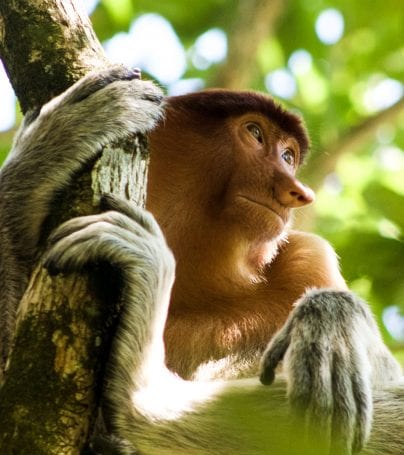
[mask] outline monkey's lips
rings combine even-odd
[[[267,203],[258,200],[250,196],[242,195],[239,194],[238,197],[253,204],[257,205],[266,209],[274,213],[275,214],[285,223],[287,222],[287,214],[282,212],[279,208],[275,208]]]

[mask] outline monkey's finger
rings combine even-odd
[[[90,216],[77,217],[67,221],[62,224],[55,229],[49,236],[47,242],[49,247],[54,244],[63,238],[68,236],[74,232],[81,230],[91,224],[101,221],[99,215],[88,215]]]
[[[76,103],[83,100],[112,83],[116,81],[128,81],[140,79],[138,71],[126,67],[122,65],[113,65],[103,70],[89,73],[79,83],[81,86],[80,91],[75,91],[72,85],[72,96],[70,96],[68,101],[72,103]]]
[[[135,206],[134,204],[113,195],[114,194],[104,194],[101,196],[100,203],[101,210],[113,210],[124,214],[138,223],[145,229],[153,235],[159,236],[163,236],[161,229],[151,213],[140,207]]]
[[[131,256],[131,261],[123,261],[118,259],[116,254],[111,257],[107,252],[105,248],[105,243],[97,242],[89,239],[80,243],[72,244],[67,248],[63,245],[64,241],[61,241],[61,245],[57,245],[48,253],[44,259],[44,267],[48,270],[50,275],[56,275],[60,273],[64,273],[79,272],[89,265],[105,262],[111,262],[114,266],[118,266],[124,271],[129,270],[129,267],[142,267],[142,263],[139,259],[141,254]],[[99,251],[89,248],[91,247],[97,247]],[[106,234],[104,240],[109,236]],[[125,258],[122,255],[120,259]]]
[[[125,215],[115,211],[108,211],[100,214],[74,218],[64,223],[51,233],[48,240],[48,244],[51,245],[63,238],[68,236],[89,226],[98,224],[103,222],[102,227],[107,230],[109,224],[116,226],[131,232],[136,235],[142,237],[146,237],[150,235],[148,231],[144,227]]]
[[[310,446],[314,445],[319,453],[327,454],[330,446],[331,424],[331,419],[333,408],[331,355],[329,348],[329,334],[325,334],[321,328],[313,326],[310,320],[299,320],[292,329],[290,345],[284,359],[284,368],[287,381],[287,392],[293,418],[298,428],[304,429],[304,434]]]
[[[369,377],[367,377],[363,374],[363,370],[356,369],[351,378],[353,395],[356,408],[356,424],[354,430],[352,449],[353,453],[359,452],[364,446],[370,435],[372,423],[373,409],[372,391]],[[358,359],[353,361],[355,366],[361,364]]]
[[[285,363],[285,369],[288,380],[288,396],[290,404],[295,411],[305,415],[310,426],[314,427],[325,420],[332,412],[333,407],[332,384],[330,362],[328,354],[323,348],[320,343],[308,343],[306,346],[303,340],[303,343],[298,342],[292,346]]]
[[[44,266],[51,272],[80,270],[89,263],[100,261],[108,261],[115,265],[123,267],[129,267],[132,263],[136,262],[136,255],[140,256],[146,260],[158,256],[158,245],[150,241],[150,237],[146,239],[118,226],[111,225],[101,221],[97,223],[91,224],[80,230],[76,231],[54,243],[44,255],[43,260]]]
[[[286,352],[289,346],[290,340],[290,331],[288,326],[286,326],[277,333],[269,344],[266,350],[263,355],[261,362],[261,369],[260,380],[262,384],[266,385],[270,385],[274,381],[275,375],[275,370],[280,361],[283,359]]]
[[[333,392],[334,402],[332,432],[332,453],[341,454],[358,453],[363,447],[370,434],[373,408],[371,383],[369,375],[366,373],[371,369],[369,364],[365,369],[363,366],[367,356],[360,352],[359,346],[340,349],[334,350],[333,359]]]
[[[357,422],[357,412],[353,388],[353,385],[346,353],[336,350],[333,356],[333,373],[332,380],[334,404],[332,418],[331,446],[330,453],[338,455],[351,454],[353,444],[355,429]]]

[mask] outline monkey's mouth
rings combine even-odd
[[[268,204],[257,200],[245,195],[238,195],[238,197],[256,205],[258,205],[274,213],[284,222],[286,222],[286,216],[281,214],[280,212]]]

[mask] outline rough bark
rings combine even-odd
[[[103,50],[92,29],[89,19],[81,7],[80,3],[73,0],[1,0],[0,5],[0,54],[24,113],[30,108],[40,106],[70,86],[80,77],[87,73],[90,69],[105,66],[106,60]]]
[[[103,370],[115,321],[118,315],[118,303],[111,308],[109,297],[114,287],[114,276],[111,270],[101,269],[89,276],[74,276],[50,278],[39,263],[34,271],[19,312],[15,344],[3,386],[0,392],[0,452],[5,454],[18,453],[53,454],[78,454],[85,447],[96,416]],[[92,30],[88,19],[80,10],[74,0],[10,0],[0,2],[0,53],[24,112],[37,107],[64,90],[88,71],[105,66],[107,62],[101,47]],[[132,137],[124,144],[107,147],[93,169],[85,169],[82,176],[68,189],[59,206],[54,208],[47,231],[67,218],[97,211],[97,198],[101,192],[111,192],[143,205],[145,197],[147,158],[145,139],[141,137]]]

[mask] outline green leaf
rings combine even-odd
[[[398,226],[404,233],[404,196],[397,193],[376,181],[372,181],[365,189],[363,193],[364,198],[371,208],[376,210],[386,218],[390,220]]]

